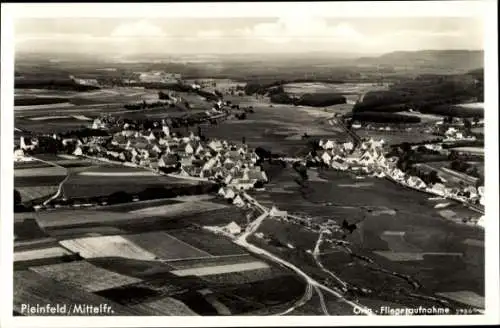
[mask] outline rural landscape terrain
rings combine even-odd
[[[335,58],[323,53],[277,55],[152,57],[136,56],[111,60],[85,54],[16,53],[14,115],[14,315],[30,315],[24,305],[68,304],[75,315],[96,315],[76,305],[109,306],[108,315],[234,316],[238,315],[392,315],[388,309],[419,309],[419,314],[482,314],[485,307],[484,230],[487,225],[484,215],[484,101],[483,50],[424,50],[391,52],[383,55]]]

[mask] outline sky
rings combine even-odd
[[[149,18],[19,18],[14,21],[15,51],[21,53],[31,52],[76,53],[101,55],[178,54],[278,53],[283,52],[297,53],[316,52],[379,54],[395,51],[408,51],[428,49],[461,49],[476,50],[483,49],[483,27],[482,20],[474,17],[390,17],[338,18],[316,17],[304,15],[295,17],[181,18],[175,17]]]

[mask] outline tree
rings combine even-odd
[[[22,202],[22,197],[19,191],[15,189],[14,190],[14,205],[16,205],[16,206],[21,204]]]
[[[471,131],[472,125],[470,121],[466,118],[463,118],[463,122],[465,131],[468,133],[472,132]]]
[[[437,171],[433,170],[429,173],[429,182],[434,184],[435,183],[440,183],[441,181],[441,180],[438,175]]]

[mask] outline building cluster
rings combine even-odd
[[[152,71],[150,72],[143,72],[139,73],[139,79],[141,82],[148,83],[171,83],[178,82],[182,78],[181,74],[175,73],[170,73],[162,71]]]
[[[449,127],[444,134],[445,138],[443,141],[445,142],[466,141],[475,141],[476,137],[472,135],[468,136],[462,131],[461,130],[454,127]]]
[[[99,87],[100,85],[97,79],[83,78],[79,78],[72,76],[74,75],[69,75],[70,79],[75,83],[80,85],[89,86]]]
[[[156,171],[176,174],[180,176],[224,182],[225,185],[241,190],[248,190],[268,182],[267,174],[257,164],[259,157],[244,144],[239,145],[216,139],[205,141],[192,133],[185,137],[176,136],[167,125],[163,125],[161,129],[142,131],[126,128],[112,135],[111,140],[106,140],[94,138],[76,148],[73,154],[78,156],[85,155],[104,158],[128,163],[135,166],[144,167]]]
[[[453,188],[447,187],[440,183],[427,184],[419,177],[408,174],[397,167],[397,157],[386,158],[384,150],[384,141],[371,139],[373,138],[363,141],[355,150],[352,143],[339,143],[329,140],[324,140],[320,141],[320,146],[322,150],[318,152],[315,159],[320,161],[330,167],[339,170],[348,171],[356,171],[374,176],[380,178],[388,178],[398,183],[414,189],[417,189],[443,197],[449,198],[468,203],[478,203],[484,206],[484,187],[465,186],[460,188]],[[434,145],[426,145],[427,148],[439,151],[442,147]]]

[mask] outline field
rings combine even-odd
[[[81,198],[97,196],[108,196],[117,192],[124,191],[130,194],[134,193],[138,193],[149,188],[185,186],[199,184],[190,180],[155,175],[150,172],[145,170],[121,166],[105,164],[95,164],[95,165],[84,167],[75,167],[69,168],[69,177],[64,183],[63,188],[62,197],[71,198]]]
[[[477,182],[477,178],[449,169],[450,163],[448,160],[443,162],[435,162],[421,163],[417,164],[417,167],[421,168],[425,171],[430,171],[435,170],[440,178],[444,179],[447,186],[458,187],[461,183],[465,183],[468,185],[473,185]],[[478,165],[479,167],[484,165]]]
[[[265,191],[253,195],[263,204],[269,206],[273,204],[280,209],[313,217],[313,222],[322,222],[327,219],[332,219],[340,225],[344,219],[356,225],[354,233],[345,235],[353,254],[372,259],[373,264],[347,254],[333,244],[325,243],[321,249],[323,264],[347,282],[373,290],[370,299],[377,302],[393,299],[397,289],[407,290],[396,299],[403,305],[417,304],[418,300],[408,296],[412,288],[411,279],[422,284],[418,294],[432,296],[437,292],[467,290],[484,296],[484,288],[480,282],[484,280],[484,269],[481,265],[484,257],[481,249],[464,243],[466,239],[483,240],[484,234],[478,229],[457,224],[442,219],[439,209],[433,209],[436,202],[430,200],[428,195],[403,188],[385,180],[370,178],[362,180],[363,186],[346,190],[345,185],[359,184],[357,180],[345,173],[319,170],[318,175],[323,181],[308,181],[305,188],[292,184],[294,174],[282,169],[271,180],[274,188],[280,187],[284,191],[296,191],[292,193]],[[310,266],[311,256],[306,254],[298,256],[300,250],[305,251],[314,247],[314,235],[309,240],[307,233],[301,232],[301,225],[289,223],[280,223],[272,219],[266,219],[260,229],[266,237],[275,236],[279,243],[253,238],[253,242],[286,258],[311,274],[321,276],[321,271]],[[458,218],[480,215],[452,202],[450,207]],[[287,243],[294,245],[295,249],[287,248]],[[403,276],[392,275],[390,272],[401,273]],[[334,238],[342,238],[341,234],[334,234]],[[409,281],[402,279],[404,275],[410,277]],[[452,276],[453,282],[447,280]]]
[[[199,223],[203,222],[203,216],[212,221],[210,213],[200,208],[204,215],[193,215],[192,204],[210,202],[210,197],[186,196],[174,200],[158,200],[122,205],[100,207],[98,211],[77,209],[17,215],[16,222],[32,218],[37,220],[45,233],[41,236],[33,235],[32,240],[23,242],[23,249],[16,249],[16,256],[20,265],[16,265],[15,279],[22,279],[27,271],[35,282],[64,285],[66,290],[78,291],[80,297],[96,298],[117,305],[117,314],[140,313],[144,315],[184,315],[244,313],[253,310],[286,304],[299,297],[301,284],[288,294],[285,285],[276,283],[276,279],[289,279],[290,273],[254,257],[224,237],[199,229]],[[184,227],[162,231],[162,224],[147,222],[144,217],[151,207],[161,208],[166,216],[176,216],[168,208],[185,204],[190,214],[182,217]],[[234,215],[243,215],[242,211],[229,206],[230,212],[223,207],[221,215],[217,219],[217,224],[226,224],[236,219]],[[27,283],[21,287],[16,295],[18,300],[25,300],[32,291]],[[252,283],[259,289],[250,298],[245,283]],[[72,299],[70,295],[61,296],[57,289],[48,298]],[[68,262],[51,258],[70,255],[78,257]]]
[[[127,235],[126,239],[139,246],[155,254],[158,258],[166,260],[193,258],[212,256],[208,253],[179,240],[164,232],[150,232],[152,233],[147,233],[132,235]]]
[[[19,192],[23,203],[32,202],[40,202],[51,197],[57,193],[59,184],[66,178],[67,174],[66,169],[57,166],[53,166],[39,161],[30,161],[32,162],[18,163],[14,163],[14,188]]]
[[[116,287],[133,283],[140,281],[140,279],[118,274],[95,266],[86,261],[75,261],[75,262],[32,267],[31,270],[41,275],[55,280],[64,284],[72,285],[77,288],[82,288],[87,291],[93,292]]]
[[[362,138],[372,138],[376,140],[382,139],[389,145],[395,145],[400,144],[404,142],[416,143],[428,141],[435,139],[437,137],[428,133],[413,131],[379,131],[375,130],[357,129],[356,134]]]

